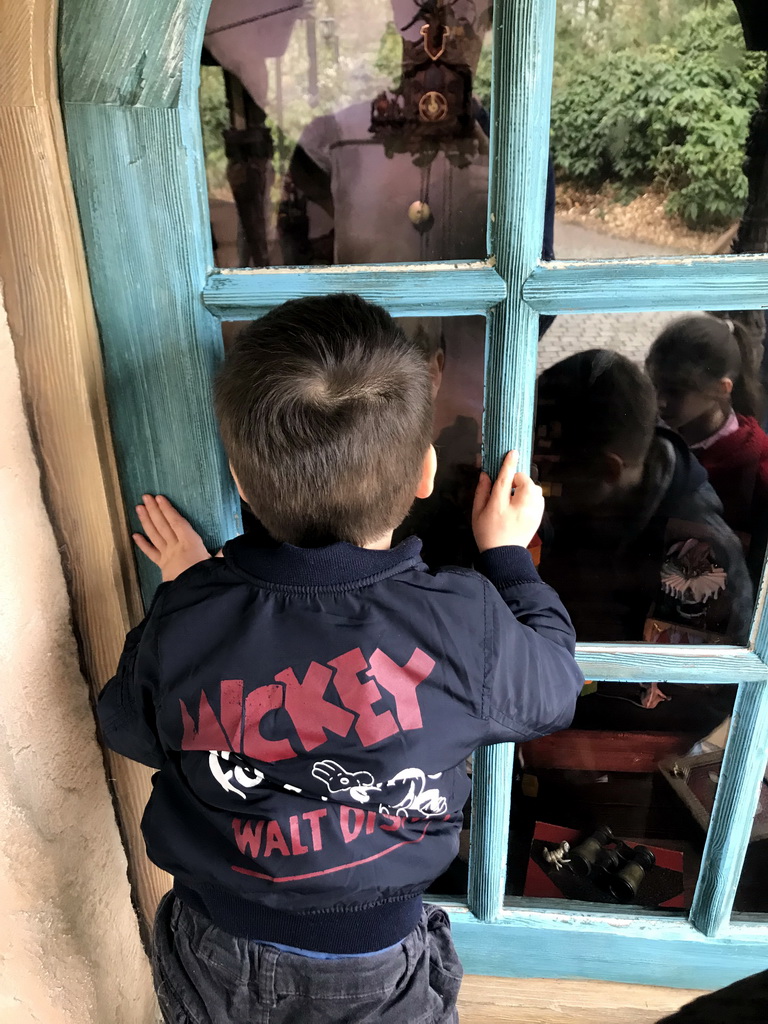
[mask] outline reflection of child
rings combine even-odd
[[[721,506],[702,469],[677,434],[656,424],[656,399],[651,381],[629,360],[612,351],[592,350],[569,357],[544,372],[539,378],[535,459],[543,487],[550,490],[549,521],[542,529],[542,577],[558,589],[572,617],[579,639],[586,641],[642,640],[650,612],[656,620],[743,640],[751,612],[751,588],[739,542],[721,518]],[[674,587],[687,575],[686,585]],[[625,709],[630,705],[609,702]]]
[[[207,1022],[377,1020],[454,1022],[461,971],[443,909],[422,906],[422,893],[456,855],[468,789],[465,759],[479,744],[530,739],[567,725],[583,680],[573,658],[574,630],[556,594],[541,582],[524,548],[540,523],[544,498],[510,453],[496,482],[480,478],[472,520],[484,572],[426,570],[415,537],[392,549],[392,532],[414,500],[429,493],[435,468],[432,431],[432,390],[427,360],[384,311],[350,295],[288,302],[248,327],[228,354],[215,390],[223,440],[241,492],[271,537],[241,536],[225,545],[222,558],[210,558],[194,530],[163,497],[145,496],[137,544],[162,569],[164,582],[144,623],[130,634],[117,673],[102,694],[98,712],[107,744],[158,770],[143,825],[151,858],[174,875],[174,889],[161,903],[155,926],[155,976],[165,1019]]]
[[[735,334],[728,322],[708,316],[697,316],[678,320],[665,329],[651,346],[646,365],[657,391],[660,415],[667,424],[677,430],[709,474],[710,481],[722,501],[725,521],[742,538],[752,579],[756,586],[760,580],[768,536],[768,438],[754,417],[762,403],[759,382],[749,372]]]
[[[423,349],[429,365],[436,402],[434,430],[438,461],[433,493],[426,499],[416,502],[394,536],[397,541],[415,533],[422,541],[422,555],[428,566],[437,567],[447,564],[470,567],[476,562],[477,552],[471,527],[471,513],[473,497],[479,475],[480,447],[479,410],[475,416],[465,414],[470,411],[451,385],[451,377],[455,378],[458,367],[455,361],[449,360],[449,381],[446,389],[446,359],[445,340],[439,329],[441,322],[402,318],[398,322],[409,337]]]

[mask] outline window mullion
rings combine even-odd
[[[727,645],[689,645],[678,647],[640,643],[634,644],[599,644],[577,643],[576,657],[586,678],[596,681],[717,684],[727,684],[764,680],[767,669],[757,654],[743,648]]]
[[[765,769],[768,746],[768,680],[744,682],[739,687],[734,709],[731,728],[724,755],[698,882],[689,918],[695,927],[708,936],[719,935],[728,924],[748,845]]]
[[[556,0],[502,0],[494,8],[494,27],[490,195],[489,200],[489,248],[496,258],[496,267],[507,286],[510,298],[488,313],[483,439],[484,467],[495,474],[507,449],[518,448],[523,466],[529,461],[538,339],[538,317],[522,300],[522,286],[536,265],[542,246]],[[486,921],[501,914],[506,874],[508,832],[514,751],[508,746],[487,748],[476,755],[473,778],[475,809],[472,826],[468,905],[477,917]]]
[[[483,315],[506,296],[506,284],[488,261],[452,261],[405,265],[344,266],[308,268],[286,268],[240,271],[215,271],[208,275],[203,293],[203,300],[210,311],[224,320],[254,319],[287,300],[308,296],[354,292],[369,301],[383,305],[393,316],[420,316]]]
[[[662,257],[655,259],[624,259],[580,261],[555,261],[535,267],[523,285],[523,297],[531,308],[542,314],[555,315],[563,313],[603,313],[742,309],[760,309],[765,307],[768,288],[768,255],[757,254],[734,256]]]

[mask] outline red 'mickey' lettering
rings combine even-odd
[[[341,830],[345,843],[349,843],[359,836],[363,827],[366,816],[366,812],[359,808],[353,808],[346,805],[340,805],[340,824]],[[354,816],[354,824],[350,825],[350,816]]]
[[[243,821],[234,818],[232,824],[238,848],[241,854],[248,855],[254,858],[258,857],[260,849],[264,824],[264,820],[252,821]]]
[[[220,701],[220,713],[221,723],[227,735],[231,749],[235,753],[241,752],[242,746],[243,716],[243,680],[239,679],[221,680]]]
[[[297,756],[287,739],[273,740],[265,738],[260,731],[260,723],[267,713],[280,708],[283,703],[283,687],[271,684],[256,688],[247,695],[245,705],[245,727],[243,739],[243,753],[248,757],[267,762],[275,762]],[[211,749],[226,749],[215,747]]]
[[[382,698],[375,681],[360,682],[357,674],[368,668],[368,663],[360,649],[356,648],[337,658],[328,662],[335,669],[334,684],[345,705],[357,713],[358,717],[355,727],[358,735],[364,746],[370,746],[398,732],[398,724],[389,710],[376,714],[373,710],[373,705]]]
[[[327,742],[329,732],[346,738],[353,724],[362,744],[368,747],[404,730],[422,728],[422,718],[416,691],[434,668],[435,661],[418,648],[402,667],[377,648],[372,655],[369,664],[358,647],[328,662],[330,668],[312,661],[301,683],[291,667],[275,675],[275,683],[258,687],[244,696],[244,679],[224,679],[219,686],[219,715],[215,713],[204,690],[200,693],[196,723],[183,700],[179,700],[183,727],[182,750],[231,750],[262,762],[273,763],[298,756],[288,738],[273,739],[265,736],[261,728],[262,721],[269,712],[284,708],[305,750],[309,752]],[[397,719],[390,710],[374,711],[374,707],[382,698],[381,687],[394,697]],[[331,678],[345,707],[324,699]],[[361,672],[367,672],[368,681],[360,681]]]
[[[299,682],[293,670],[289,668],[275,676],[276,681],[285,684],[285,707],[290,716],[305,750],[309,752],[327,741],[326,729],[345,738],[354,721],[354,716],[348,711],[325,700],[324,695],[332,674],[331,670],[313,661],[305,674],[303,682]]]
[[[182,750],[229,750],[229,744],[223,730],[210,705],[207,696],[203,690],[200,695],[197,726],[190,715],[184,702],[179,700],[183,727]]]
[[[322,842],[322,837],[319,825],[320,820],[328,815],[326,807],[302,813],[302,818],[308,821],[310,825],[312,841],[312,848],[314,852],[321,851],[323,847]]]
[[[402,730],[418,729],[422,727],[422,718],[416,692],[416,688],[431,672],[436,662],[417,647],[405,666],[401,667],[378,648],[371,654],[369,676],[373,677],[379,685],[383,686],[395,699],[397,716]]]

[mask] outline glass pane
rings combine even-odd
[[[751,913],[768,914],[768,888],[765,881],[768,868],[768,765],[761,785],[751,835],[733,908],[736,913]]]
[[[408,518],[395,535],[396,541],[414,532],[423,543],[422,556],[433,569],[447,564],[470,567],[477,554],[471,529],[471,507],[480,466],[485,340],[485,318],[476,316],[441,318],[398,318],[399,322],[409,336],[416,338],[425,348],[433,365],[436,394],[434,440],[438,458],[438,466],[433,493],[429,498],[416,501]]]
[[[651,314],[558,316],[540,342],[534,459],[548,502],[537,544],[541,574],[561,595],[582,641],[650,641],[658,643],[745,643],[768,540],[768,437],[765,433],[764,315]]]
[[[200,99],[216,265],[225,267],[420,261],[485,258],[491,49],[491,0],[446,0],[425,4],[409,0],[369,0],[363,7],[353,0],[213,0],[205,32]]]
[[[700,865],[728,724],[736,688],[728,686],[680,686],[642,687],[629,684],[589,683],[580,699],[572,728],[521,746],[513,802],[513,814],[508,891],[516,895],[626,904],[646,908],[684,909],[690,906]]]
[[[764,54],[747,52],[737,9],[732,0],[627,0],[558,0],[551,143],[557,178],[557,215],[564,243],[558,258],[729,252],[765,251],[765,222],[760,223],[760,191],[764,200],[765,180],[760,159],[753,160],[747,171],[754,193],[741,231],[735,236],[748,198],[748,179],[743,170],[751,120],[766,73]],[[755,145],[759,143],[757,122],[753,123]]]

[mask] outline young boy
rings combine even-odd
[[[435,470],[430,372],[426,360],[383,310],[351,295],[290,301],[247,327],[225,360],[214,391],[221,432],[238,488],[271,538],[239,536],[212,559],[192,528],[163,497],[145,496],[137,544],[162,570],[163,580],[145,621],[130,634],[116,676],[103,691],[98,710],[105,740],[115,750],[158,769],[142,826],[151,859],[174,876],[174,888],[160,904],[155,927],[154,976],[165,1021],[337,1022],[453,1021],[461,973],[443,910],[422,905],[422,893],[456,856],[463,807],[469,792],[464,759],[480,744],[529,739],[568,726],[583,679],[573,659],[574,631],[557,595],[540,581],[525,548],[540,522],[544,498],[510,452],[494,485],[484,475],[477,490],[473,524],[485,575],[469,570],[426,571],[415,536],[391,550],[389,540],[414,499],[429,495]]]
[[[663,641],[662,629],[687,631],[701,643],[718,636],[743,642],[752,612],[752,592],[739,541],[722,519],[722,504],[707,480],[707,475],[678,434],[658,424],[656,396],[651,381],[640,368],[616,352],[592,349],[566,358],[541,374],[538,384],[535,460],[542,483],[550,492],[547,521],[542,529],[541,576],[563,596],[581,641]],[[646,728],[710,729],[723,718],[724,709],[714,697],[707,702],[689,688],[679,688],[672,703],[660,705]],[[598,701],[589,696],[579,703],[578,726],[627,728],[645,715],[627,701]],[[600,684],[602,693],[631,698],[631,689],[622,684]],[[645,708],[667,696],[654,687],[642,693]],[[721,686],[717,691],[727,703],[732,696]]]

